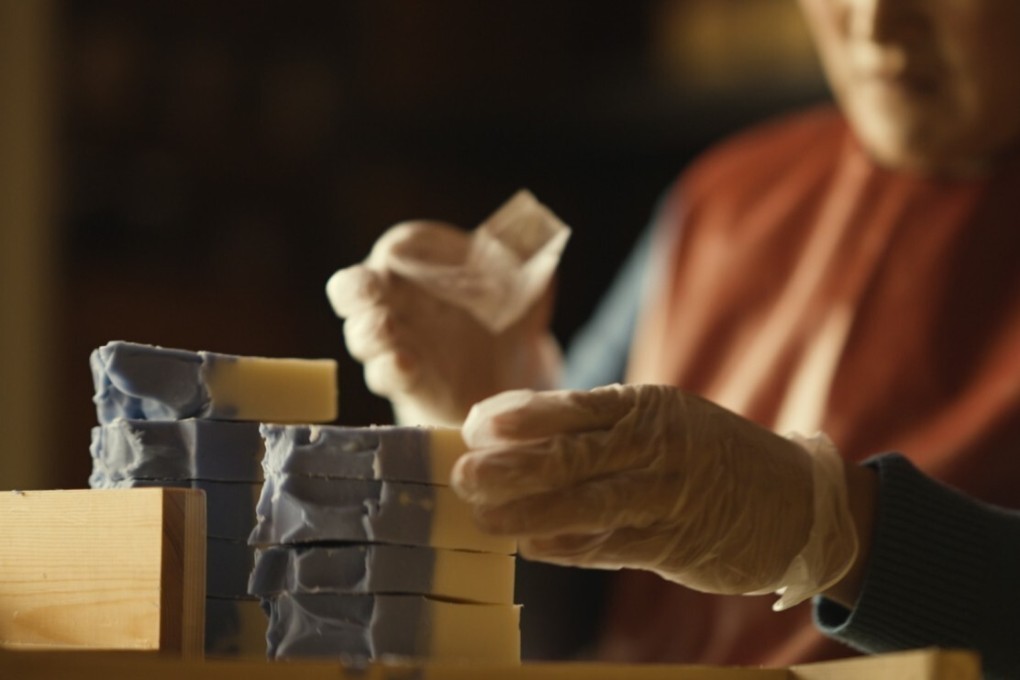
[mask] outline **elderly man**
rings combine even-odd
[[[615,576],[599,655],[610,660],[777,664],[843,656],[848,650],[819,632],[807,604],[776,614],[769,599],[742,595],[779,589],[783,608],[810,596],[829,594],[814,606],[825,630],[848,638],[836,607],[853,608],[865,569],[875,482],[887,476],[852,464],[883,451],[900,451],[921,470],[982,500],[1009,507],[1020,499],[1020,468],[1014,450],[1020,437],[1020,231],[1015,224],[1020,208],[1020,82],[1020,3],[1003,0],[800,0],[839,108],[814,109],[769,123],[728,140],[692,165],[672,188],[606,305],[568,353],[566,385],[591,388],[624,377],[631,385],[586,393],[516,394],[480,405],[466,432],[480,451],[464,460],[456,487],[477,505],[483,526],[520,536],[523,554],[536,559],[600,567],[633,567]],[[546,388],[557,384],[558,359],[546,325],[547,299],[509,329],[493,335],[453,309],[437,325],[428,313],[441,304],[386,267],[383,253],[372,264],[346,271],[357,292],[333,303],[346,322],[348,348],[365,363],[370,387],[391,399],[398,414],[416,421],[459,422],[478,399],[514,388]],[[843,456],[850,504],[838,500],[846,484],[825,462],[834,450]],[[781,441],[766,431],[824,432],[828,439]],[[424,224],[404,232],[403,250],[438,226]],[[456,357],[485,356],[484,370],[455,369]],[[732,411],[766,428],[758,431]],[[690,397],[693,392],[729,409]]]

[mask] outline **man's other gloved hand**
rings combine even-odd
[[[349,353],[364,364],[365,382],[371,391],[392,401],[397,421],[406,424],[460,425],[472,404],[501,391],[519,388],[543,389],[556,385],[562,361],[559,346],[549,329],[553,298],[551,288],[516,321],[500,332],[492,332],[461,306],[446,302],[415,282],[423,276],[463,298],[471,296],[473,280],[460,280],[453,273],[470,248],[470,234],[445,223],[417,221],[399,224],[382,235],[365,262],[336,272],[327,284],[327,294],[336,314],[345,319],[344,336]]]
[[[796,442],[781,437],[710,402],[671,387],[647,385],[611,386],[588,391],[507,392],[475,405],[462,428],[470,451],[457,462],[452,475],[453,490],[474,505],[480,525],[491,532],[518,536],[524,557],[561,564],[613,569],[624,567],[650,570],[667,579],[706,592],[735,594],[784,593],[774,607],[781,610],[820,592],[844,575],[856,556],[857,542],[847,501],[842,462],[828,439]]]

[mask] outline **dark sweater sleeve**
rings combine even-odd
[[[864,652],[875,653],[932,646],[973,649],[981,653],[986,678],[1020,678],[1020,513],[985,505],[923,475],[903,456],[888,453],[867,462],[880,476],[879,504],[866,578],[852,611],[822,596],[814,601],[815,622],[824,633]]]

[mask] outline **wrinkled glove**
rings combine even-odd
[[[641,568],[701,591],[731,594],[781,593],[774,610],[785,609],[826,589],[845,575],[856,555],[857,541],[849,508],[841,459],[827,439],[789,441],[710,402],[671,387],[648,385],[613,385],[589,391],[508,392],[479,403],[471,411],[462,429],[470,451],[456,463],[451,480],[455,492],[474,505],[479,525],[494,533],[520,536],[520,551],[524,557],[555,563],[600,568]]]
[[[364,263],[337,271],[327,284],[327,295],[337,315],[345,319],[344,336],[349,353],[364,364],[365,380],[369,390],[391,401],[398,421],[405,424],[460,425],[472,404],[501,391],[518,388],[545,389],[557,384],[562,363],[560,348],[549,328],[553,298],[550,281],[570,231],[528,193],[522,191],[471,234],[445,223],[419,221],[404,223],[391,228],[376,243]]]

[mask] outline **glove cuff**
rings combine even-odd
[[[785,610],[824,591],[844,577],[854,563],[859,547],[849,504],[847,488],[842,459],[832,441],[820,432],[809,438],[795,433],[787,437],[799,445],[812,457],[814,518],[807,543],[793,559],[780,581],[781,586],[775,592],[781,597],[773,605],[773,611]]]

